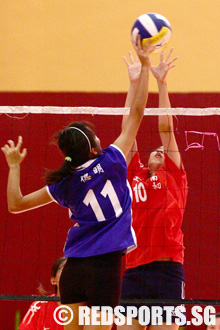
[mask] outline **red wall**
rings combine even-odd
[[[219,240],[220,236],[219,203],[220,195],[219,191],[220,181],[219,171],[220,165],[220,155],[216,136],[211,135],[205,136],[204,149],[190,149],[185,152],[186,144],[185,131],[215,132],[219,136],[220,121],[218,116],[198,117],[187,117],[179,116],[174,122],[177,129],[176,136],[187,172],[189,185],[189,192],[183,227],[186,248],[185,259],[186,283],[186,298],[219,299],[220,295],[220,245]],[[2,153],[0,154],[1,186],[0,203],[1,207],[0,230],[0,294],[35,294],[39,282],[43,283],[46,289],[50,289],[49,283],[50,269],[54,260],[62,255],[62,250],[68,230],[71,224],[66,210],[54,204],[18,215],[8,214],[6,202],[7,167]],[[82,119],[81,115],[17,115],[20,119],[2,114],[0,118],[0,140],[2,146],[9,138],[16,139],[20,133],[24,139],[24,146],[28,148],[28,156],[22,165],[21,180],[23,193],[28,193],[42,187],[43,168],[56,168],[63,162],[55,146],[47,143],[53,134],[69,122]],[[124,104],[125,94],[59,93],[0,93],[0,105],[38,105],[71,106],[97,106],[120,107]],[[120,130],[121,116],[95,116],[87,115],[82,118],[91,121],[96,125],[98,135],[101,139],[103,148],[114,140]],[[147,160],[148,150],[160,144],[157,129],[157,117],[144,117],[138,137],[139,148],[144,162]],[[193,94],[171,94],[172,107],[218,107],[219,94]],[[0,330],[14,330],[14,317],[16,309],[20,309],[22,318],[30,302],[12,302],[0,301]],[[148,107],[157,107],[157,94],[149,94]],[[201,142],[199,134],[190,134],[189,142]]]
[[[62,92],[60,93],[52,92],[0,92],[0,105],[19,106],[19,105],[40,106],[86,106],[109,107],[124,107],[126,93],[90,93],[80,92],[76,93],[70,92]],[[194,108],[198,107],[219,107],[220,93],[170,93],[171,103],[173,107],[190,107]],[[158,97],[157,93],[150,93],[148,100],[148,107],[158,107]]]

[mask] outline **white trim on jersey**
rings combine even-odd
[[[46,185],[46,190],[51,199],[58,204],[59,204],[57,201],[50,192],[49,187],[50,186]]]
[[[137,248],[137,238],[134,230],[132,226],[132,222],[131,225],[131,233],[135,244],[130,246],[126,249],[126,254],[131,252],[132,251]],[[133,200],[133,196],[131,187],[129,182],[127,179],[127,185],[129,189],[129,193],[131,198],[131,202]],[[133,222],[132,208],[131,209],[131,218]]]
[[[137,240],[135,232],[132,226],[131,227],[131,233],[135,244],[129,246],[128,248],[127,246],[126,253],[127,254],[136,249],[137,247]]]
[[[76,168],[76,172],[79,172],[84,170],[88,167],[94,162],[95,162],[95,161],[97,158],[93,159],[91,159],[86,162],[85,163],[81,165]]]
[[[120,148],[113,144],[109,145],[115,148],[121,153],[125,160],[126,162],[126,158],[124,154]]]

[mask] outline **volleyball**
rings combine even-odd
[[[137,39],[137,35],[140,34],[143,46],[145,45],[148,39],[150,39],[150,44],[156,46],[156,48],[154,52],[159,52],[163,50],[167,45],[172,33],[171,25],[167,19],[163,16],[159,14],[155,13],[147,13],[138,17],[133,26],[131,31],[132,39],[136,44]]]

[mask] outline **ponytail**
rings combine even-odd
[[[59,182],[67,176],[72,174],[75,169],[73,168],[72,167],[70,162],[66,160],[65,160],[60,169],[56,170],[46,170],[45,173],[44,180],[48,186]]]
[[[65,160],[59,170],[47,170],[44,177],[46,184],[51,185],[59,182],[67,176],[72,175],[75,170],[90,159],[90,153],[92,147],[96,147],[95,140],[95,134],[91,128],[91,124],[87,122],[76,122],[71,124],[65,129],[60,131],[55,135],[54,139],[57,140],[59,148],[65,157]]]

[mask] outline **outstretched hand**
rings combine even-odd
[[[155,49],[156,47],[152,45],[150,45],[150,39],[148,39],[145,45],[146,46],[142,46],[141,37],[138,33],[137,39],[137,43],[135,43],[132,39],[132,43],[135,50],[137,54],[142,65],[143,66],[149,66],[151,65],[150,61],[149,56]]]
[[[128,69],[128,73],[130,82],[135,82],[139,80],[141,69],[141,63],[137,55],[136,59],[135,61],[131,51],[127,52],[129,53],[130,63],[128,61],[124,55],[123,57],[124,61]]]
[[[15,145],[14,141],[10,140],[7,141],[8,144],[5,144],[1,149],[3,152],[5,156],[9,167],[12,167],[20,164],[24,159],[27,153],[27,149],[24,148],[21,152],[22,141],[22,137],[20,136],[19,135],[17,145]]]
[[[165,82],[167,77],[168,71],[176,66],[177,65],[173,64],[178,58],[179,57],[176,57],[170,61],[170,57],[173,51],[173,48],[171,48],[166,58],[166,60],[164,60],[164,52],[162,51],[160,55],[160,64],[159,62],[158,66],[151,66],[151,71],[154,77],[160,82]]]

